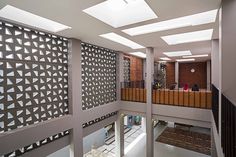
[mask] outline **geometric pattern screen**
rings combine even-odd
[[[126,57],[125,56],[123,61],[124,71],[124,82],[130,82],[130,59]]]
[[[85,110],[99,106],[111,102],[116,101],[116,53],[115,51],[100,47],[86,43],[82,43],[81,45],[82,53],[82,62],[81,60],[82,68],[82,109]]]
[[[10,153],[4,155],[4,157],[16,157],[21,156],[26,153],[31,151],[32,150],[33,150],[54,141],[66,136],[69,135],[70,131],[69,133],[69,130],[62,132],[55,135],[49,137],[45,139],[38,141],[33,144],[29,145],[17,150]]]
[[[0,133],[44,121],[67,114],[68,114],[68,40],[65,38],[32,30],[19,26],[15,26],[9,23],[0,21]]]
[[[113,112],[105,115],[101,117],[94,120],[92,120],[88,122],[83,124],[83,128],[85,128],[92,125],[101,121],[109,118],[118,114],[118,111],[114,112]]]

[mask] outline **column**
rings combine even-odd
[[[76,39],[71,39],[69,43],[69,65],[68,63],[69,69],[69,90],[70,88],[69,92],[69,111],[70,113],[73,117],[73,122],[74,126],[70,134],[70,157],[83,157],[83,138],[82,117],[82,89],[81,84],[82,80],[81,76],[81,41]]]
[[[179,86],[179,62],[175,62],[175,82],[177,83],[176,88],[180,87]]]
[[[146,119],[147,118],[143,117],[142,116],[141,127],[144,133],[145,131],[146,133]]]
[[[154,147],[153,131],[152,114],[152,86],[153,78],[154,60],[154,49],[150,47],[146,49],[146,53],[147,57],[146,62],[147,76],[146,83],[147,97],[146,120],[146,153],[146,157],[153,157],[154,153],[153,149]]]
[[[119,112],[119,115],[115,123],[115,135],[116,151],[116,157],[123,157],[124,155],[124,114],[120,114]]]

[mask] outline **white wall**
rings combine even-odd
[[[236,1],[234,0],[226,0],[222,1],[222,40],[222,51],[222,59],[221,57],[222,63],[222,93],[235,104],[236,104],[236,81],[235,83],[236,78],[236,74],[235,70],[236,64],[236,36],[236,19],[235,21],[236,13]]]
[[[219,65],[220,67],[219,62],[220,57],[219,54],[219,40],[212,40],[212,45],[211,60],[212,75],[211,80],[212,78],[212,84],[213,84],[217,87],[215,88],[219,88],[219,79],[220,75],[219,70]]]
[[[47,156],[48,157],[70,157],[69,146],[65,147]]]
[[[103,128],[83,138],[83,147],[84,153],[86,153],[90,151],[93,145],[96,147],[96,148],[101,146],[105,144],[105,129]]]

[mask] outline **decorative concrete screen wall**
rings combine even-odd
[[[83,128],[85,128],[99,122],[106,119],[111,117],[117,115],[118,111],[117,112],[113,112],[108,114],[96,119],[83,124]]]
[[[111,102],[116,101],[116,52],[112,50],[85,43],[82,43],[82,98],[82,109],[85,110]]]
[[[59,117],[69,113],[68,108],[68,40],[65,38],[33,30],[19,26],[13,25],[7,22],[0,21],[0,133],[6,132],[12,130],[44,121],[57,117]],[[29,151],[69,134],[69,130],[64,132],[59,133],[30,145],[12,152],[4,156],[19,156]]]
[[[59,133],[55,135],[49,137],[45,139],[38,141],[33,144],[26,146],[25,147],[14,151],[3,156],[6,157],[16,157],[21,156],[26,153],[32,150],[40,147],[44,145],[49,144],[49,143],[61,138],[65,136],[69,135],[69,131],[66,131]]]

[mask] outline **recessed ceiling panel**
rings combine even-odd
[[[178,34],[165,36],[161,37],[168,45],[174,45],[178,44],[194,42],[203,41],[211,40],[212,39],[213,29],[207,29],[209,30],[204,30],[192,32]]]
[[[185,27],[188,26],[195,26],[205,24],[212,23],[216,21],[216,17],[217,15],[218,9],[214,9],[216,10],[213,10],[205,12],[192,15],[188,16],[186,16],[169,20],[159,22],[145,25],[127,29],[126,29],[122,31],[132,36],[144,34],[161,31],[168,30]]]
[[[146,0],[105,0],[107,1],[103,2],[91,7],[84,10],[83,11],[88,14],[105,23],[115,28],[140,22],[148,20],[157,18],[157,16],[145,1]]]

